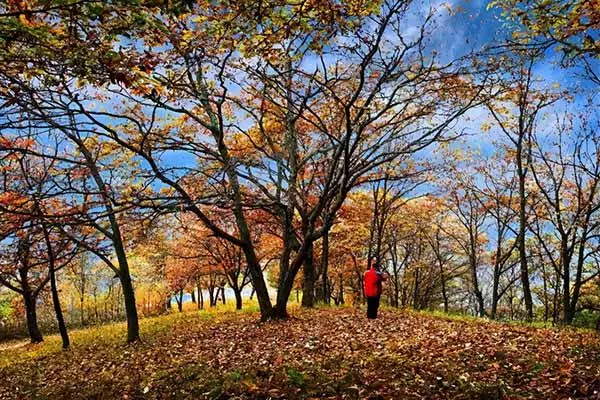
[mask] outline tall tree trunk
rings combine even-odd
[[[276,303],[273,317],[279,319],[288,319],[287,307],[287,303],[291,294],[294,284],[294,280],[300,268],[304,263],[310,246],[312,246],[312,243],[304,242],[296,254],[294,260],[290,264],[284,276],[280,280],[277,295]]]
[[[324,233],[322,244],[321,265],[323,300],[325,304],[330,304],[331,299],[331,295],[329,286],[328,271],[329,242],[329,228]]]
[[[210,307],[214,307],[216,305],[215,296],[215,289],[214,285],[209,285],[208,289],[209,293],[209,303]]]
[[[493,269],[492,295],[491,312],[491,319],[496,319],[497,315],[497,310],[499,299],[499,290],[501,274],[501,269],[502,267],[500,262],[502,255],[502,237],[503,229],[499,221],[496,225],[497,226],[498,238],[497,236],[495,258]]]
[[[340,273],[340,277],[339,300],[339,304],[345,304],[344,295],[344,288],[343,281],[343,277]]]
[[[85,322],[84,305],[84,296],[82,295],[80,295],[80,323],[82,327],[85,326]]]
[[[197,305],[199,310],[202,310],[204,307],[204,300],[202,290],[200,284],[197,284],[198,300],[198,301]]]
[[[36,298],[34,294],[29,291],[24,291],[23,295],[26,311],[26,321],[31,343],[39,343],[43,341],[43,337],[39,328],[37,318],[36,302]]]
[[[127,323],[127,343],[132,343],[139,340],[139,325],[137,309],[134,291],[126,254],[124,248],[120,226],[113,209],[111,200],[108,194],[108,189],[96,164],[96,159],[80,137],[68,133],[68,135],[78,146],[84,157],[99,190],[102,195],[104,204],[110,224],[112,232],[111,239],[116,254],[119,267],[117,273],[120,280],[123,293]]]
[[[475,296],[477,303],[477,308],[478,308],[477,312],[480,317],[485,317],[485,312],[483,295],[479,287],[477,272],[477,263],[473,255],[471,257],[472,259],[470,263],[471,265],[471,276],[473,287],[473,292]]]
[[[245,257],[248,264],[248,268],[253,288],[253,290],[256,294],[259,305],[261,316],[261,320],[265,321],[273,319],[275,315],[275,310],[271,302],[267,285],[265,281],[262,269],[254,251],[244,250]]]
[[[542,259],[542,264],[543,284],[544,306],[544,321],[546,324],[549,318],[549,305],[548,286],[548,282],[545,265]]]
[[[178,311],[181,312],[183,311],[183,289],[180,289],[179,293],[176,295],[176,299],[178,306]]]
[[[561,241],[560,258],[562,270],[563,286],[563,324],[570,324],[570,304],[571,306],[570,289],[571,278],[570,271],[570,258],[567,254],[567,246],[566,242],[568,239],[562,233],[561,237]]]
[[[134,290],[128,268],[124,271],[121,269],[119,273],[119,279],[121,283],[124,299],[125,310],[127,322],[127,343],[132,343],[139,340],[139,324]]]
[[[575,278],[575,281],[573,285],[573,293],[570,304],[566,322],[571,325],[575,316],[580,295],[582,285],[583,271],[585,255],[585,249],[588,238],[588,227],[591,214],[589,210],[582,228],[582,234],[578,250],[577,262]]]
[[[303,289],[302,306],[310,308],[314,306],[315,275],[314,263],[313,254],[313,244],[309,244],[304,262]]]
[[[492,295],[491,312],[490,316],[493,320],[497,318],[497,310],[499,299],[499,284],[500,276],[498,266],[495,265],[493,274]]]
[[[416,311],[420,308],[419,305],[419,301],[418,301],[420,281],[419,280],[419,268],[416,268],[415,273],[414,289],[413,294],[413,307]]]
[[[54,309],[62,342],[62,348],[65,349],[69,348],[70,344],[70,341],[64,318],[61,306],[56,282],[55,271],[53,267],[50,267],[50,281],[53,304]]]
[[[192,303],[196,303],[196,300],[195,291],[193,288],[190,292],[191,298]]]
[[[70,341],[65,322],[60,302],[56,281],[55,272],[56,274],[55,256],[51,241],[49,232],[46,226],[42,224],[43,233],[48,255],[49,267],[49,273],[53,305],[62,342],[62,348],[67,349],[70,345]]]
[[[448,314],[449,308],[449,304],[447,292],[446,287],[446,281],[443,268],[443,263],[439,260],[440,277],[442,289],[442,293],[444,305],[444,312]]]
[[[241,310],[243,305],[242,296],[241,290],[238,288],[233,288],[234,293],[236,301],[236,310]]]
[[[526,248],[526,213],[526,193],[525,184],[526,172],[523,165],[523,135],[521,135],[516,149],[518,182],[519,204],[519,225],[518,242],[520,265],[520,277],[522,285],[523,295],[526,311],[526,318],[530,323],[533,319],[533,303],[531,291]]]

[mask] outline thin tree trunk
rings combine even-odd
[[[325,230],[322,243],[321,266],[322,280],[323,300],[325,304],[330,304],[331,299],[331,295],[329,286],[328,273],[328,267],[329,245],[329,230]]]
[[[214,307],[216,305],[215,296],[215,292],[214,294],[215,287],[212,285],[210,285],[208,289],[209,293],[209,303],[210,307]]]
[[[526,239],[525,235],[526,231],[526,194],[525,183],[526,173],[523,166],[522,152],[523,148],[523,135],[521,135],[516,150],[517,166],[519,193],[519,226],[518,243],[520,263],[520,275],[522,286],[523,294],[526,310],[526,320],[530,322],[533,320],[533,301],[530,286],[530,282],[526,249]]]
[[[446,287],[446,282],[444,274],[443,265],[444,264],[440,261],[439,260],[440,277],[442,288],[442,293],[444,305],[444,313],[448,313],[449,309],[449,304],[447,292]]]
[[[313,255],[313,244],[309,244],[304,262],[303,288],[302,307],[312,308],[314,305],[315,274]]]
[[[197,305],[199,310],[202,310],[204,307],[204,302],[202,290],[200,284],[197,284],[198,300],[198,301]]]
[[[52,245],[47,227],[43,223],[42,225],[43,233],[48,255],[49,267],[49,271],[51,290],[53,305],[62,342],[62,348],[67,349],[70,345],[70,341],[65,322],[61,306],[57,287],[55,274],[56,270],[54,251]]]

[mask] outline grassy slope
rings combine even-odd
[[[349,308],[331,308],[310,311],[294,310],[292,320],[258,325],[256,312],[189,312],[141,320],[143,342],[132,346],[123,345],[125,330],[123,323],[72,332],[73,350],[61,352],[59,337],[49,337],[44,344],[8,349],[0,352],[0,398],[50,398],[54,399],[125,398],[242,398],[464,398],[595,398],[600,390],[600,338],[593,333],[543,329],[468,319],[450,318],[398,311],[384,310],[380,319],[368,322],[361,311]]]

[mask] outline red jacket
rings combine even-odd
[[[367,271],[365,272],[364,277],[364,293],[366,297],[375,297],[381,295],[382,291],[382,283],[381,285],[383,279],[382,275],[377,272],[373,266]]]

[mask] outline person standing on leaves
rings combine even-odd
[[[382,283],[387,277],[380,271],[379,264],[375,263],[370,269],[365,272],[364,277],[364,293],[367,300],[367,316],[369,319],[373,319],[377,318],[378,309],[382,292]]]

